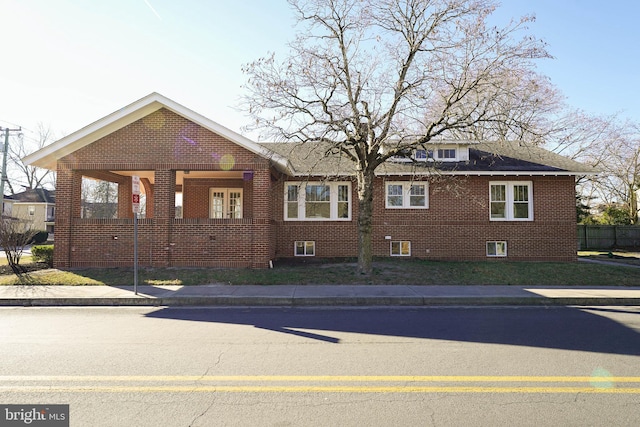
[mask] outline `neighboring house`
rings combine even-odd
[[[53,239],[54,229],[55,205],[55,191],[40,188],[35,189],[29,189],[11,196],[5,196],[4,201],[3,211],[6,216],[28,221],[33,230],[46,231],[49,233],[49,239]]]
[[[321,144],[256,143],[158,94],[154,93],[24,158],[25,163],[57,171],[57,191],[55,267],[133,266],[132,176],[139,176],[146,199],[146,213],[138,222],[139,264],[145,266],[254,267],[267,268],[274,259],[299,256],[357,257],[357,197],[352,165],[338,156],[326,159]],[[577,246],[575,192],[575,176],[593,173],[593,169],[537,147],[515,143],[480,143],[469,141],[439,141],[433,148],[411,152],[412,159],[392,159],[379,169],[375,185],[375,205],[373,221],[373,254],[380,257],[392,256],[434,259],[475,260],[487,259],[575,261]],[[82,218],[82,177],[107,180],[118,184],[117,219]]]

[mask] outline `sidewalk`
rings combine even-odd
[[[110,286],[26,286],[0,286],[0,306],[218,306],[267,306],[290,307],[319,306],[557,306],[574,305],[605,306],[640,305],[640,288],[618,287],[550,287],[486,286],[412,286],[403,285],[383,286],[378,285],[340,286],[285,285],[265,286],[244,285],[240,286],[222,285],[178,286],[138,286],[138,295],[134,293],[133,286],[114,287]]]

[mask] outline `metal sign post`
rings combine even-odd
[[[132,207],[134,218],[134,294],[138,295],[137,289],[138,281],[138,216],[140,209],[140,178],[137,176],[132,176]]]

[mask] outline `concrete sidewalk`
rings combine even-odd
[[[239,286],[223,285],[177,286],[138,286],[138,295],[134,293],[133,286],[114,287],[110,286],[26,286],[0,286],[0,306],[220,306],[274,306],[287,307],[320,306],[502,306],[510,305],[523,306],[586,305],[593,306],[640,305],[640,288],[618,287],[580,287],[462,286],[419,286],[397,285],[390,286],[372,285],[368,286],[334,285],[329,286],[293,285],[260,286],[246,285]]]

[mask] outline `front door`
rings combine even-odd
[[[221,219],[237,219],[242,218],[242,189],[214,188],[210,188],[210,218]]]

